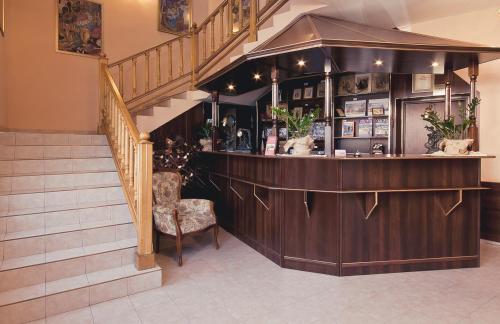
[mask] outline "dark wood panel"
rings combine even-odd
[[[236,178],[272,187],[278,187],[281,185],[280,168],[281,160],[273,158],[260,158],[252,155],[244,156],[230,155],[228,167],[229,169],[229,175]]]
[[[286,158],[281,161],[282,166],[281,170],[282,174],[282,186],[285,188],[295,188],[313,190],[338,190],[340,187],[340,160],[316,158],[302,159]]]
[[[292,192],[288,191],[283,194],[285,203],[283,219],[283,254],[284,256],[283,263],[285,267],[289,266],[301,270],[315,271],[325,273],[338,274],[339,252],[339,240],[340,228],[338,211],[340,207],[340,198],[338,194],[318,193],[308,193],[309,217],[304,203],[304,192]]]
[[[434,269],[427,263],[422,263],[424,259],[479,256],[479,192],[473,191],[464,192],[463,202],[451,215],[445,216],[443,210],[447,211],[459,200],[455,192],[427,193],[390,193],[380,194],[378,207],[368,220],[365,220],[366,210],[364,194],[342,195],[342,275],[404,271],[418,266],[412,266],[401,264],[400,260],[407,260],[409,264],[424,264],[417,267],[427,269]],[[378,265],[376,261],[389,261],[390,265]],[[443,261],[444,267],[449,262]],[[373,266],[368,264],[374,262]]]
[[[421,188],[446,188],[477,187],[480,183],[480,175],[478,171],[480,164],[480,159],[434,159],[432,160],[345,160],[342,163],[342,188],[345,190],[384,189],[401,189],[406,188],[410,189]]]
[[[500,183],[484,182],[483,185],[484,186],[491,189],[481,193],[481,237],[485,239],[500,242]]]

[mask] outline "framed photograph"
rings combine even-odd
[[[56,41],[57,51],[74,54],[95,56],[99,56],[102,51],[102,4],[86,0],[57,0],[57,24]]]
[[[345,117],[345,114],[343,109],[337,108],[336,110],[338,117]]]
[[[317,95],[315,95],[319,98],[321,98],[325,96],[325,82],[324,80],[319,83],[318,82],[317,89]]]
[[[344,110],[346,118],[347,117],[361,117],[366,116],[366,100],[356,100],[354,101],[346,101],[345,104]]]
[[[192,9],[191,0],[159,0],[159,31],[178,35],[188,33],[191,25]]]
[[[389,134],[389,122],[387,118],[375,118],[377,119],[373,119],[374,135],[376,137],[387,137]]]
[[[356,74],[355,77],[355,82],[356,94],[362,94],[371,93],[371,75],[370,73],[366,73],[364,74]]]
[[[293,94],[293,100],[298,100],[302,99],[302,89],[298,88],[300,89],[294,89]]]
[[[308,87],[304,88],[304,99],[308,99],[313,98],[313,89],[315,88],[311,87]]]
[[[355,122],[353,121],[343,121],[342,126],[342,137],[351,137],[351,138],[355,136]]]
[[[390,87],[390,79],[389,74],[385,73],[373,73],[372,76],[372,82],[371,91],[372,93],[383,92],[388,92]]]
[[[372,119],[360,119],[358,125],[358,137],[362,137],[366,138],[368,137],[372,137],[373,126]]]
[[[431,92],[433,91],[434,79],[434,75],[432,74],[413,74],[412,77],[412,93]]]
[[[292,113],[294,117],[298,118],[302,118],[303,114],[303,108],[301,107],[295,107],[292,109]]]
[[[344,75],[339,78],[339,82],[337,94],[340,96],[354,95],[356,90],[355,85],[355,79],[353,74],[349,74],[351,75]]]
[[[387,115],[389,111],[389,98],[382,98],[380,99],[370,99],[368,102],[368,115],[371,116],[376,116]]]
[[[0,34],[1,36],[5,36],[5,0],[0,0]]]

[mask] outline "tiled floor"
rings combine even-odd
[[[325,275],[282,269],[222,230],[221,237],[221,250],[215,250],[209,235],[204,236],[188,241],[184,251],[184,266],[179,268],[174,261],[174,249],[168,247],[159,258],[160,265],[166,269],[162,288],[95,305],[85,309],[45,319],[45,323],[122,323],[219,323],[434,323],[500,323],[500,246],[483,242],[481,247],[482,259],[482,268],[377,275],[339,278]]]

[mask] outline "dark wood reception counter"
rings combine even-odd
[[[479,215],[481,182],[480,171],[480,156],[448,157],[409,155],[351,158],[267,156],[250,154],[203,152],[203,160],[209,168],[208,175],[219,224],[243,241],[282,267],[331,274],[340,276],[392,272],[471,267],[479,266]]]

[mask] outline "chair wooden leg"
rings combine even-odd
[[[217,250],[218,250],[220,246],[219,247],[218,236],[218,231],[219,229],[217,224],[215,225],[214,226],[214,243]]]
[[[178,259],[178,265],[181,266],[182,266],[182,237],[181,235],[177,235],[176,238],[176,247]]]

